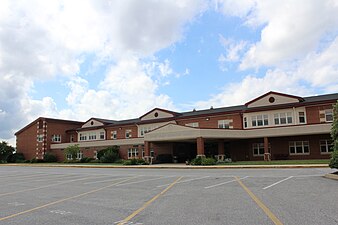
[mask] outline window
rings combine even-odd
[[[274,121],[275,125],[292,124],[293,119],[292,117],[292,113],[290,112],[286,112],[288,113],[278,113],[274,114]]]
[[[264,143],[254,143],[253,146],[253,155],[256,156],[264,156]]]
[[[77,154],[76,160],[77,158],[78,160],[83,158],[83,152],[81,151],[80,150]]]
[[[87,136],[85,134],[81,134],[80,132],[80,141],[84,141],[87,140]]]
[[[40,134],[38,135],[37,136],[37,141],[39,142],[43,142],[43,136],[44,135]]]
[[[231,128],[230,127],[230,121],[228,120],[219,120],[218,123],[218,128],[227,129]]]
[[[299,117],[299,123],[305,123],[305,113],[304,112],[300,112],[298,113]]]
[[[125,133],[125,138],[129,138],[132,137],[131,132],[131,130],[126,130]]]
[[[72,160],[72,155],[71,154],[67,154],[66,156],[67,160]]]
[[[325,110],[325,121],[328,122],[332,122],[333,120],[333,110],[331,109],[327,109],[329,110]]]
[[[293,142],[289,142],[289,149],[290,155],[305,155],[310,153],[309,144],[309,142],[307,141],[291,141]]]
[[[268,115],[259,115],[255,116],[252,116],[251,118],[252,122],[252,126],[254,127],[259,126],[267,126],[268,124]]]
[[[128,159],[133,158],[138,158],[138,148],[132,148],[128,149]]]
[[[247,128],[247,119],[248,118],[244,117],[244,127]]]
[[[74,142],[74,135],[71,135],[70,138],[70,142]]]
[[[105,139],[105,132],[103,131],[101,132],[100,133],[100,139],[103,140]]]
[[[140,135],[142,136],[147,133],[151,131],[153,129],[150,127],[144,127],[140,128]]]
[[[88,137],[89,140],[96,140],[96,133],[90,133]]]
[[[52,135],[52,142],[61,142],[61,135]]]
[[[198,122],[195,122],[191,123],[185,124],[185,126],[194,127],[199,127],[199,123]]]
[[[320,149],[321,153],[326,154],[324,153],[329,153],[333,151],[333,145],[332,140],[320,140]]]
[[[117,131],[113,131],[111,132],[112,134],[111,138],[113,139],[117,139]]]

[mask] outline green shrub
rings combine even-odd
[[[34,158],[29,162],[34,163],[43,163],[46,162],[42,159],[38,159]]]
[[[92,161],[93,160],[95,160],[93,158],[85,157],[81,159],[80,158],[80,163],[88,163]]]
[[[119,150],[118,146],[112,146],[114,147],[109,147],[100,151],[99,151],[97,156],[99,160],[103,163],[112,163],[120,159],[119,156]]]
[[[191,165],[201,165],[202,163],[202,157],[196,157],[196,158],[191,160]]]
[[[331,160],[330,161],[329,166],[332,168],[338,169],[338,151],[336,150],[332,152]]]
[[[213,158],[197,157],[191,161],[191,165],[214,165],[218,162]]]
[[[50,153],[46,153],[44,156],[44,161],[47,162],[57,162],[57,158],[54,154]]]
[[[121,164],[126,165],[132,165],[132,161],[130,160],[123,160],[123,163]]]
[[[217,161],[213,158],[202,158],[201,163],[201,165],[215,165]]]
[[[23,154],[21,153],[13,153],[15,154],[8,155],[6,161],[9,163],[23,162],[25,159]]]

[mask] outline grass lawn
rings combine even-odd
[[[330,160],[328,159],[318,159],[316,160],[281,160],[263,161],[242,161],[227,163],[223,163],[219,165],[290,165],[309,164],[328,164]]]

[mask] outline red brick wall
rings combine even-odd
[[[138,130],[136,125],[132,125],[130,126],[112,127],[108,127],[107,130],[107,140],[111,140],[112,134],[111,132],[113,131],[117,131],[117,139],[125,139],[125,134],[126,130],[131,130],[132,138],[134,138],[138,137]]]
[[[233,122],[229,124],[231,125],[229,126],[233,126],[234,129],[242,129],[242,122],[241,115],[239,114],[233,114],[229,115],[210,116],[206,116],[195,118],[183,119],[177,120],[177,123],[180,125],[184,125],[190,123],[198,122],[200,128],[218,128],[218,120],[231,120],[232,118]]]
[[[320,123],[320,116],[319,111],[322,110],[328,109],[332,109],[332,104],[326,104],[328,105],[314,106],[310,106],[306,107],[306,115],[307,123],[310,124]]]
[[[32,159],[36,157],[37,137],[37,125],[38,124],[34,123],[24,131],[17,135],[17,143],[16,141],[17,152],[25,154],[24,155],[25,159],[31,160]]]

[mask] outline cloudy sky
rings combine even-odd
[[[0,139],[15,144],[14,133],[25,125],[40,116],[84,121],[92,117],[115,119],[136,118],[155,107],[176,111],[184,111],[241,104],[271,90],[303,96],[338,92],[338,1],[332,0],[185,0],[24,0],[0,0]]]

